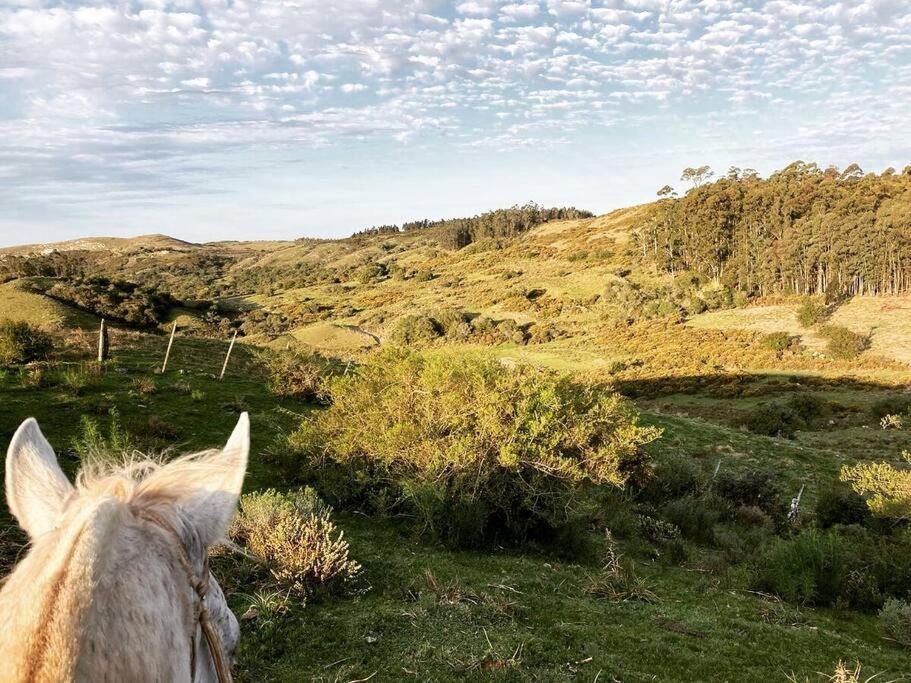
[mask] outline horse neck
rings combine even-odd
[[[185,634],[192,633],[183,582],[175,585],[182,575],[163,541],[135,522],[124,503],[104,498],[96,504],[75,512],[68,522],[39,540],[11,575],[0,593],[0,661],[4,661],[0,681],[119,680],[189,680],[189,643]]]

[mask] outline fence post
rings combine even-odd
[[[223,379],[229,360],[232,351],[237,337],[238,331],[236,328],[229,346],[219,378],[220,382]]]
[[[161,371],[162,375],[165,372],[169,358],[176,331],[177,325],[176,319],[173,324],[168,344]]]
[[[102,318],[100,324],[98,344],[98,352],[97,359],[99,363],[106,361],[109,353],[109,336],[104,317]]]

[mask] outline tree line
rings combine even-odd
[[[376,226],[357,233],[353,236],[395,233],[422,230],[428,231],[436,237],[443,248],[459,249],[477,241],[488,238],[498,239],[514,237],[548,221],[588,218],[594,217],[592,212],[571,207],[544,207],[532,202],[522,205],[516,205],[510,208],[494,210],[470,217],[463,218],[432,220],[426,219],[407,222],[400,225],[388,225]]]
[[[837,296],[864,294],[895,294],[911,290],[911,165],[899,173],[890,167],[880,174],[864,173],[856,163],[843,170],[797,161],[763,179],[754,170],[733,168],[715,181],[708,166],[686,169],[680,179],[692,185],[681,197],[668,185],[658,191],[659,199],[634,231],[634,242],[640,257],[661,273],[695,272],[751,294],[788,293]]]

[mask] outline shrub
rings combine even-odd
[[[776,402],[770,402],[758,405],[748,416],[745,424],[748,430],[754,433],[769,436],[778,436],[786,438],[793,438],[797,430],[804,426],[804,422],[792,408],[782,403]]]
[[[394,326],[390,335],[390,340],[394,343],[400,345],[407,345],[424,344],[432,341],[442,336],[442,331],[436,321],[427,315],[419,314],[412,314],[399,319]]]
[[[761,339],[761,344],[766,348],[779,355],[780,355],[787,351],[790,345],[791,339],[787,332],[775,332],[764,335]]]
[[[343,372],[344,364],[337,359],[325,356],[313,350],[296,349],[281,351],[264,350],[257,355],[267,370],[269,387],[272,393],[278,396],[298,398],[307,401],[323,401],[326,397],[326,383],[330,378]]]
[[[797,315],[799,323],[804,327],[812,327],[825,320],[827,313],[827,309],[823,301],[812,298],[807,300],[798,308]]]
[[[262,562],[278,585],[287,592],[304,600],[319,591],[341,589],[358,575],[361,566],[349,557],[349,546],[331,520],[331,509],[321,502],[312,489],[306,488],[283,494],[271,489],[242,496],[237,514],[232,522],[229,532],[231,539],[245,547]]]
[[[870,412],[878,421],[889,415],[907,415],[911,416],[911,398],[904,396],[891,396],[877,400],[871,405]]]
[[[63,369],[60,374],[60,383],[69,391],[78,396],[85,392],[86,389],[97,384],[99,380],[101,371],[101,366],[97,363],[91,362],[68,366]]]
[[[0,363],[7,365],[28,363],[32,361],[45,359],[52,349],[53,344],[51,336],[37,327],[23,321],[3,320],[0,324]]]
[[[715,527],[726,513],[725,501],[719,500],[716,496],[708,495],[699,497],[687,496],[669,502],[661,510],[663,517],[677,527],[685,538],[698,543],[709,544],[713,543],[715,539]]]
[[[844,327],[832,325],[826,325],[820,329],[820,333],[827,339],[827,350],[832,357],[838,359],[850,359],[856,357],[866,349],[869,341],[866,336],[854,332]]]
[[[290,442],[304,453],[317,478],[334,466],[347,471],[338,497],[350,500],[353,492],[392,486],[411,513],[419,515],[426,529],[446,536],[450,510],[471,510],[470,516],[480,520],[480,536],[488,537],[501,531],[514,536],[560,528],[580,512],[590,485],[609,484],[621,487],[630,477],[641,477],[647,460],[640,447],[660,435],[657,429],[638,426],[636,412],[629,402],[602,385],[580,383],[567,376],[523,366],[512,368],[474,355],[444,356],[388,349],[370,358],[354,373],[330,381],[331,407],[304,423]]]
[[[816,605],[833,605],[839,594],[845,570],[837,536],[833,532],[808,529],[789,539],[776,539],[762,556],[759,561],[755,588],[769,591],[788,601]]]
[[[468,315],[465,312],[455,308],[442,308],[432,312],[432,318],[436,323],[444,336],[452,338],[463,338],[469,335],[471,331]]]
[[[81,417],[79,433],[73,438],[71,445],[74,452],[87,464],[117,461],[136,450],[136,442],[133,436],[121,425],[119,413],[114,407],[108,411],[110,418],[110,422],[107,435],[104,434],[98,422],[85,414]]]
[[[178,302],[168,293],[159,291],[130,282],[109,280],[101,277],[82,279],[59,280],[46,292],[48,296],[68,303],[97,315],[135,325],[153,327],[164,321],[168,312]]]
[[[682,497],[696,492],[704,483],[700,468],[691,458],[671,453],[666,455],[655,461],[651,474],[641,491],[641,497],[651,502],[658,503]]]
[[[587,593],[614,602],[637,601],[649,603],[658,602],[658,597],[641,578],[636,575],[634,565],[631,561],[615,551],[612,543],[607,550],[604,565],[599,573],[591,579],[585,589]]]
[[[786,406],[795,413],[804,426],[808,426],[816,420],[823,417],[829,412],[830,406],[828,402],[821,398],[813,394],[802,392],[794,395],[787,400]]]
[[[730,473],[719,474],[713,481],[713,489],[718,496],[727,501],[734,507],[747,506],[754,506],[764,511],[774,519],[780,518],[784,513],[784,507],[781,500],[781,493],[776,479],[772,473],[754,470],[742,474]]]
[[[871,495],[867,502],[869,509],[879,515],[905,520],[911,513],[911,469],[899,469],[887,463],[877,463],[859,463],[855,465],[843,467],[840,476],[841,480],[850,484],[853,490],[860,495]],[[911,465],[911,452],[903,451],[903,457],[907,463]]]
[[[148,396],[156,393],[158,388],[155,380],[149,377],[140,377],[135,379],[134,379],[131,385],[132,390],[137,393],[144,396]]]
[[[388,270],[385,264],[377,262],[371,262],[358,268],[355,275],[358,282],[362,284],[369,284],[377,282],[386,277]]]
[[[879,613],[879,619],[888,637],[903,645],[911,647],[911,603],[906,601],[892,598],[886,601],[882,609]]]
[[[815,509],[817,523],[821,528],[826,529],[835,525],[865,524],[869,517],[869,511],[863,498],[849,488],[842,486],[833,486],[821,491]]]
[[[165,440],[176,439],[179,434],[176,428],[163,418],[157,415],[150,415],[146,420],[136,431],[142,436],[154,439]]]

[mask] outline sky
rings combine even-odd
[[[164,233],[192,241],[342,236],[368,226],[422,218],[455,217],[531,201],[603,211],[651,200],[665,183],[680,187],[679,174],[685,166],[708,164],[722,174],[731,164],[768,173],[797,159],[842,167],[857,161],[866,172],[911,164],[911,2],[900,0],[791,1],[697,0],[343,0],[150,0],[75,2],[0,0],[0,245],[41,242],[86,236]]]

